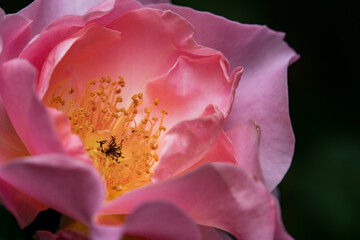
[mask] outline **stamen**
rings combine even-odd
[[[143,93],[138,93],[131,96],[131,103],[127,106],[123,106],[123,99],[120,94],[125,86],[125,81],[120,75],[117,81],[112,81],[110,77],[104,77],[88,81],[86,87],[84,95],[79,103],[75,102],[70,96],[74,94],[75,90],[73,87],[56,86],[51,96],[49,103],[50,106],[64,111],[68,114],[72,128],[72,132],[80,136],[85,146],[86,150],[93,161],[95,166],[102,175],[107,187],[107,199],[110,200],[130,190],[144,185],[151,182],[152,173],[159,159],[156,152],[159,147],[157,143],[160,137],[161,131],[167,131],[163,124],[164,120],[164,116],[168,114],[166,110],[161,111],[160,123],[157,117],[151,117],[151,112],[159,103],[159,99],[155,98],[153,104],[150,108],[144,108],[143,116],[137,123],[136,118],[140,115],[139,108],[143,102]],[[56,95],[57,90],[62,90],[59,95]]]

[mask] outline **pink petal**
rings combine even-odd
[[[123,239],[124,232],[124,228],[122,226],[116,225],[106,225],[94,224],[91,228],[91,239],[94,240],[104,240],[102,239],[111,240],[116,240]]]
[[[287,67],[299,57],[283,40],[285,34],[272,31],[265,26],[240,24],[205,12],[200,12],[187,8],[164,4],[152,6],[165,10],[171,9],[187,19],[196,28],[194,36],[195,40],[201,44],[221,51],[228,59],[232,67],[243,66],[245,70],[237,91],[232,113],[225,123],[225,128],[228,129],[252,119],[260,125],[262,130],[262,136],[260,146],[260,161],[267,187],[272,190],[282,179],[290,164],[294,149],[294,136],[289,118],[287,88]]]
[[[108,27],[115,30],[121,32],[122,39],[121,46],[110,54],[110,56],[121,56],[117,64],[111,63],[113,69],[117,68],[128,84],[127,86],[135,90],[130,89],[130,92],[137,90],[143,91],[146,83],[152,79],[157,78],[167,73],[176,63],[180,56],[185,56],[193,58],[200,58],[219,54],[218,52],[208,49],[199,46],[192,41],[191,36],[193,32],[192,26],[182,18],[175,14],[152,9],[140,9],[125,14],[106,27]]]
[[[229,232],[239,239],[263,239],[261,240],[273,239],[276,225],[276,208],[273,197],[263,185],[260,181],[255,181],[252,176],[242,169],[231,164],[223,163],[215,163],[202,166],[191,172],[176,178],[144,187],[126,194],[104,205],[101,214],[124,214],[129,213],[139,205],[148,201],[163,200],[171,202],[175,204],[188,214],[199,224],[219,228]]]
[[[99,239],[116,240],[121,239],[125,235],[129,235],[133,237],[139,237],[149,239],[155,239],[162,240],[171,239],[175,240],[177,239],[181,240],[186,239],[200,239],[200,236],[198,228],[189,216],[186,215],[181,209],[169,202],[159,201],[147,202],[139,206],[127,216],[124,224],[120,226],[118,225],[103,225],[97,224],[93,226],[91,233],[91,239]]]
[[[68,117],[65,113],[55,110],[57,109],[51,108],[47,108],[48,111],[54,121],[56,127],[57,133],[62,142],[62,146],[64,147],[65,152],[69,155],[74,158],[83,160],[88,163],[93,164],[93,163],[89,156],[85,150],[84,146],[79,136],[71,132],[71,125]]]
[[[140,206],[126,218],[124,226],[124,232],[129,235],[142,237],[148,239],[152,239],[165,240],[169,239],[176,240],[190,239],[195,240],[200,240],[200,234],[198,228],[191,219],[180,209],[174,204],[167,202],[149,202]]]
[[[200,164],[214,162],[226,162],[230,163],[237,164],[238,162],[235,155],[232,143],[225,133],[222,130],[217,140],[202,159],[193,167],[196,167],[200,165]]]
[[[51,50],[59,43],[68,37],[73,34],[81,28],[81,26],[65,25],[59,25],[43,32],[39,35],[24,49],[19,57],[27,60],[40,72],[45,61]]]
[[[238,165],[250,173],[259,180],[264,181],[259,161],[258,151],[259,151],[260,130],[259,126],[257,126],[255,122],[250,120],[250,121],[232,128],[225,132],[230,139],[234,146],[236,157],[238,161]]]
[[[239,163],[238,162],[236,158],[232,143],[223,130],[221,132],[217,140],[206,153],[204,157],[192,166],[185,171],[188,171],[194,169],[205,163],[218,162],[225,162],[235,164]]]
[[[38,90],[39,95],[43,96],[49,88],[48,95],[44,97],[44,102],[49,102],[51,95],[57,84],[62,83],[68,79],[67,83],[76,89],[74,93],[79,99],[74,99],[81,101],[81,94],[85,91],[87,81],[103,76],[107,76],[107,70],[106,65],[99,64],[104,68],[102,73],[94,73],[94,70],[101,71],[99,66],[87,62],[87,61],[91,62],[94,58],[99,61],[105,57],[104,55],[101,59],[97,59],[99,53],[106,52],[113,49],[114,44],[119,44],[120,39],[120,33],[111,30],[94,24],[92,25],[88,25],[72,36],[59,44],[52,50],[42,67],[41,76],[39,77]]]
[[[1,56],[3,48],[3,42],[1,36],[0,37],[0,56]],[[1,11],[1,7],[0,9]]]
[[[96,6],[90,10],[88,12],[84,17],[87,21],[105,26],[106,25],[118,18],[125,13],[133,10],[138,9],[143,7],[138,1],[134,0],[122,0],[120,1],[118,0],[114,2],[116,3],[112,3],[112,0],[108,0]],[[111,8],[110,4],[114,4]]]
[[[169,113],[165,120],[165,126],[171,128],[176,123],[182,120],[190,119],[199,116],[202,112],[204,108],[211,104],[216,105],[226,117],[233,103],[233,86],[237,84],[241,74],[232,74],[232,79],[227,75],[226,60],[221,56],[217,55],[207,57],[192,59],[183,56],[179,57],[176,63],[167,74],[150,82],[147,86],[146,93],[146,97],[151,98],[160,97],[159,109],[166,109]],[[241,69],[235,70],[241,72]]]
[[[57,237],[53,234],[52,233],[47,231],[42,231],[42,230],[40,231],[36,231],[34,238],[36,240],[56,240]]]
[[[21,58],[24,58],[28,60],[40,71],[46,58],[55,46],[69,37],[90,22],[104,25],[114,20],[124,13],[141,7],[141,5],[135,1],[130,0],[118,1],[115,2],[111,1],[104,1],[88,11],[86,15],[82,16],[68,15],[55,20],[25,48],[21,54]]]
[[[142,4],[135,0],[105,0],[91,8],[85,13],[87,14],[66,15],[62,17],[56,19],[49,24],[46,28],[48,30],[54,26],[61,25],[76,25],[81,24],[78,26],[83,26],[90,23],[96,23],[100,25],[105,26],[125,13],[136,9],[143,8]]]
[[[162,148],[161,160],[159,164],[156,168],[153,177],[156,180],[163,180],[175,175],[177,175],[187,170],[200,162],[206,162],[206,155],[211,149],[218,148],[214,145],[218,140],[219,137],[222,132],[224,119],[222,113],[211,105],[209,105],[205,110],[201,117],[191,120],[181,122],[173,127],[166,135],[164,138],[164,144]]]
[[[46,206],[24,194],[13,187],[6,182],[0,177],[0,198],[5,207],[9,210],[16,219],[21,229],[25,227],[32,222],[40,211],[47,209]]]
[[[293,240],[293,239],[286,231],[284,226],[282,222],[281,215],[280,205],[276,198],[275,199],[276,207],[277,211],[276,226],[274,237],[274,239],[279,240]]]
[[[2,99],[10,120],[14,128],[22,141],[28,150],[32,155],[58,152],[60,153],[64,151],[55,129],[52,121],[45,108],[36,96],[34,86],[36,75],[36,71],[26,60],[15,59],[5,63],[1,66],[0,85],[1,83],[0,94]]]
[[[85,234],[69,229],[59,230],[57,240],[89,240],[89,239]]]
[[[85,224],[90,225],[94,215],[101,205],[104,197],[104,187],[101,179],[94,167],[72,158],[66,155],[52,154],[50,155],[43,155],[35,157],[30,157],[18,159],[0,167],[0,178],[11,185],[19,191],[44,204],[58,211],[63,214],[75,219]]]
[[[239,74],[228,75],[228,64],[219,52],[197,45],[191,38],[192,28],[187,21],[177,15],[170,12],[164,12],[152,9],[140,9],[132,11],[121,16],[105,28],[95,25],[90,25],[77,34],[58,45],[49,56],[43,68],[39,84],[39,92],[41,96],[47,89],[47,82],[51,81],[47,95],[43,98],[46,103],[56,84],[66,79],[69,86],[79,86],[78,92],[83,92],[80,86],[85,86],[88,80],[105,76],[109,76],[115,79],[120,75],[124,77],[127,86],[123,98],[129,100],[134,93],[143,92],[148,82],[154,79],[146,90],[144,106],[151,106],[155,96],[160,98],[159,111],[162,106],[172,108],[174,101],[166,104],[168,96],[164,92],[173,89],[173,85],[177,78],[184,77],[181,73],[187,68],[188,79],[184,79],[185,82],[193,78],[194,82],[190,84],[188,95],[182,97],[189,98],[185,103],[191,102],[193,111],[182,111],[183,104],[170,113],[167,128],[185,118],[189,119],[199,116],[204,108],[210,103],[217,104],[226,115],[233,101],[233,88],[239,78]],[[208,88],[202,87],[204,83],[208,84]],[[172,71],[166,76],[170,68]],[[175,96],[178,100],[182,96]],[[216,93],[216,97],[210,95]],[[175,90],[183,91],[180,88]],[[151,33],[147,30],[151,28]]]
[[[37,231],[34,238],[36,239],[34,240],[89,240],[89,238],[85,235],[79,232],[69,229],[65,229],[63,230],[59,230],[57,233],[57,235],[52,234],[51,232],[45,231]]]
[[[209,227],[200,225],[197,227],[199,227],[201,234],[201,239],[204,240],[234,240],[228,234],[219,230],[217,230],[214,228]]]
[[[102,0],[79,0],[75,1],[69,0],[58,1],[44,0],[35,0],[34,2],[25,8],[20,11],[19,14],[23,15],[33,21],[32,26],[34,35],[38,34],[42,29],[52,21],[63,16],[68,15],[82,15],[86,13],[89,9],[104,1]]]
[[[0,57],[0,63],[4,62],[10,59],[17,57],[25,46],[30,40],[32,36],[31,21],[23,16],[16,14],[10,14],[3,17],[4,18],[0,17],[0,37],[2,40],[2,49]]]
[[[292,63],[299,57],[283,40],[285,34],[279,33],[269,29],[265,26],[244,24],[228,20],[222,17],[206,12],[201,12],[190,8],[166,4],[160,4],[150,6],[164,10],[172,10],[188,20],[195,27],[194,38],[201,45],[219,50],[229,61],[233,69],[238,66],[243,66],[248,71],[249,66],[261,69],[257,66],[272,60],[276,57],[280,58],[287,54],[288,59],[285,61]],[[270,55],[274,52],[281,56]],[[270,47],[274,48],[272,51],[268,52]],[[264,57],[263,61],[260,57]]]
[[[0,163],[2,163],[10,160],[13,158],[30,155],[29,154],[29,153],[21,140],[17,134],[11,123],[2,101],[0,97]]]
[[[150,4],[156,4],[165,3],[169,3],[172,1],[168,0],[140,0],[138,1],[145,5]]]
[[[135,0],[107,0],[96,5],[92,8],[88,10],[86,14],[80,16],[78,15],[67,15],[56,19],[49,24],[44,30],[48,30],[54,27],[58,27],[59,25],[78,26],[84,27],[86,24],[95,23],[104,26],[110,23],[125,13],[136,9],[143,8],[142,4]]]

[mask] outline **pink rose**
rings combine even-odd
[[[294,138],[288,112],[287,85],[287,66],[297,59],[297,55],[283,40],[284,34],[275,32],[264,26],[239,24],[211,14],[169,4],[164,1],[106,0],[66,0],[60,1],[37,0],[16,14],[6,15],[0,10],[0,199],[22,227],[28,225],[41,210],[52,208],[73,220],[74,226],[58,232],[63,238],[80,237],[86,238],[75,225],[79,222],[87,226],[92,239],[121,239],[125,234],[151,239],[222,239],[226,237],[215,228],[229,232],[239,239],[291,239],[282,226],[277,199],[270,193],[282,179],[290,164],[294,147]],[[37,236],[42,239],[54,239],[54,234],[39,231]]]

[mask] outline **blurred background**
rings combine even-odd
[[[296,139],[296,148],[292,166],[279,187],[283,221],[288,232],[296,239],[357,239],[360,222],[360,195],[358,185],[360,181],[360,126],[359,122],[360,58],[360,26],[358,9],[349,1],[338,1],[334,4],[328,1],[301,1],[229,0],[216,1],[212,0],[173,0],[174,4],[191,7],[198,10],[211,12],[239,22],[266,25],[275,30],[285,32],[287,43],[301,55],[301,59],[289,68],[288,76],[289,86],[290,112]],[[0,239],[25,239],[36,228],[38,223],[50,218],[58,219],[58,214],[52,211],[42,212],[34,223],[23,231],[19,230],[14,219],[4,208],[0,206]],[[32,1],[18,1],[14,3],[9,0],[0,0],[0,6],[8,13],[16,12],[27,5]],[[51,230],[55,226],[48,221],[47,229]]]

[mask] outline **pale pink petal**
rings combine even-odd
[[[204,165],[191,172],[169,180],[144,187],[130,192],[104,205],[101,214],[122,214],[129,213],[135,209],[139,205],[148,201],[163,200],[171,202],[177,205],[199,224],[219,228],[229,232],[239,239],[253,240],[252,239],[272,240],[274,235],[276,224],[276,208],[273,197],[260,181],[255,181],[252,176],[242,169],[232,164],[222,163],[214,163]]]
[[[12,214],[16,219],[21,229],[25,227],[33,221],[39,212],[48,208],[43,204],[37,201],[22,193],[4,181],[0,178],[0,198],[2,203]]]
[[[32,36],[31,21],[23,16],[16,14],[9,14],[0,19],[0,37],[2,40],[2,49],[0,57],[0,63],[8,60],[17,57],[25,46],[30,40]]]
[[[288,65],[295,61],[298,57],[294,51],[283,41],[284,34],[273,31],[264,26],[240,24],[209,13],[196,11],[189,8],[175,6],[167,4],[152,6],[163,10],[171,9],[187,19],[195,28],[194,37],[196,41],[205,46],[211,47],[220,51],[226,56],[232,67],[244,66],[244,74],[238,88],[232,112],[225,124],[226,130],[252,119],[261,126],[262,134],[260,145],[260,161],[267,187],[272,190],[282,179],[290,164],[294,149],[294,136],[289,118],[287,88],[287,71]]]
[[[2,163],[10,160],[13,158],[29,155],[29,153],[21,140],[17,134],[11,123],[2,101],[0,97],[0,163]]]
[[[47,108],[48,111],[54,121],[58,135],[61,140],[63,146],[66,153],[74,158],[83,160],[91,164],[93,163],[89,156],[85,150],[84,146],[79,136],[72,133],[71,130],[71,125],[68,116],[64,113],[57,110],[53,108]]]
[[[238,165],[246,170],[259,180],[264,181],[259,161],[259,154],[260,128],[254,121],[250,120],[250,121],[232,128],[225,132],[230,139],[234,146],[236,157],[238,161]]]
[[[23,15],[32,20],[33,33],[35,34],[39,33],[42,29],[52,21],[63,16],[68,15],[82,15],[86,13],[89,9],[104,1],[102,0],[79,0],[75,1],[71,0],[53,1],[49,0],[35,0],[34,2],[25,8],[20,11],[19,14]]]
[[[35,87],[36,71],[26,60],[15,59],[5,63],[1,66],[0,77],[0,82],[1,86],[0,90],[0,94],[10,120],[14,128],[22,141],[28,150],[33,155],[54,152],[64,152],[53,123],[45,108],[39,100],[35,92]]]
[[[161,160],[159,164],[156,168],[153,177],[154,180],[163,180],[182,173],[193,167],[201,161],[202,163],[207,162],[206,156],[211,149],[218,147],[213,145],[218,141],[219,137],[222,132],[224,119],[223,114],[217,109],[213,105],[209,105],[200,117],[192,120],[183,121],[173,127],[164,137],[161,155]],[[208,156],[211,158],[214,156]]]
[[[24,158],[15,160],[5,165],[0,166],[0,178],[18,190],[51,208],[61,213],[77,220],[85,224],[90,225],[95,214],[100,207],[104,197],[104,187],[101,178],[94,167],[70,157],[66,155],[55,154]]]
[[[143,237],[144,238],[149,239],[168,240],[166,239],[178,240],[189,239],[196,240],[200,240],[200,234],[198,229],[194,222],[180,209],[174,204],[167,202],[149,202],[140,206],[126,218],[124,226],[124,231],[127,235]]]

